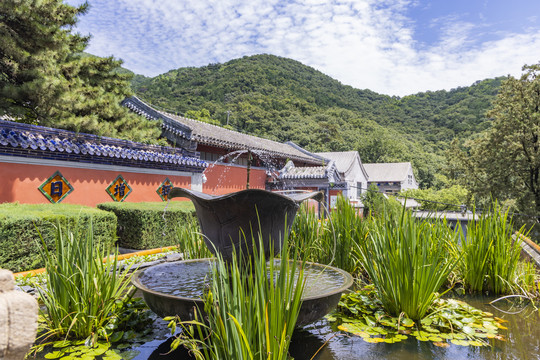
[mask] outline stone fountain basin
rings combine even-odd
[[[156,265],[148,268],[136,271],[132,278],[132,283],[142,292],[144,300],[152,311],[162,317],[178,315],[182,320],[192,320],[194,316],[194,308],[201,310],[205,307],[202,299],[203,293],[208,286],[211,278],[211,267],[216,259],[196,259]],[[353,278],[349,273],[334,267],[313,263],[306,262],[304,275],[306,282],[300,311],[297,322],[297,327],[301,327],[319,320],[335,308],[340,300],[341,294],[352,286]]]

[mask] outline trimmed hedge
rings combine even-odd
[[[74,231],[78,226],[80,230],[85,231],[92,220],[95,242],[105,246],[112,246],[116,239],[116,232],[117,222],[114,214],[90,207],[70,204],[29,204],[5,203],[0,205],[0,267],[16,272],[39,268],[44,266],[40,255],[41,241],[38,234],[37,228],[51,250],[53,246],[57,223]]]
[[[189,201],[171,201],[167,207],[167,202],[146,202],[134,203],[114,202],[98,204],[97,207],[100,209],[113,212],[117,216],[118,222],[117,234],[119,246],[127,248],[140,250],[168,246],[177,245],[179,241],[176,234],[175,228],[180,225],[184,224],[192,218],[196,216],[193,204]]]

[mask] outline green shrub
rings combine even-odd
[[[370,184],[366,192],[361,195],[361,200],[364,205],[364,216],[367,217],[369,216],[378,217],[382,216],[388,213],[400,214],[403,206],[392,196],[389,197],[379,191],[379,188],[374,184]]]
[[[118,245],[122,247],[141,250],[167,246],[178,245],[176,227],[188,223],[195,215],[194,207],[191,202],[183,201],[173,201],[168,204],[164,202],[118,203],[107,203],[99,204],[98,208],[104,210],[113,212],[118,217],[118,227],[117,231],[118,241]]]
[[[39,254],[41,246],[37,229],[42,235],[48,245],[49,249],[53,248],[52,241],[56,235],[55,223],[59,223],[62,226],[73,228],[79,227],[81,231],[88,228],[91,218],[93,222],[95,243],[108,247],[115,242],[117,221],[114,214],[86,206],[67,204],[29,204],[5,203],[0,205],[0,267],[16,272],[43,267],[44,264]]]

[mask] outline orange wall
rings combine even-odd
[[[75,168],[5,163],[0,163],[0,175],[2,179],[2,186],[0,186],[0,203],[7,202],[34,203],[49,203],[48,199],[39,191],[38,187],[58,170],[75,189],[63,199],[61,203],[69,203],[93,206],[100,203],[114,201],[105,190],[118,175],[122,176],[133,190],[124,201],[133,202],[162,201],[156,191],[167,176],[175,186],[191,188],[191,176],[179,176],[148,174],[100,170],[82,169]]]
[[[203,186],[203,192],[210,194],[219,195],[242,190],[246,188],[247,171],[246,167],[218,165],[217,164],[212,167],[208,167],[204,173],[207,179]],[[250,172],[250,188],[265,189],[266,175],[266,171],[262,169],[254,169],[252,168]]]

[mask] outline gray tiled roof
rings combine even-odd
[[[358,151],[348,151],[344,152],[319,152],[315,154],[334,161],[337,169],[341,173],[345,173],[352,167],[355,160],[358,155]]]
[[[407,180],[408,171],[411,166],[411,162],[404,162],[400,163],[382,163],[364,164],[364,168],[365,168],[369,176],[369,182],[399,182]]]
[[[341,178],[333,161],[331,161],[324,166],[308,167],[295,167],[293,163],[289,162],[281,171],[280,178],[290,180],[313,179],[324,179],[328,181],[333,182],[341,180]]]
[[[258,150],[269,154],[304,162],[315,165],[323,163],[320,157],[312,154],[307,151],[298,149],[294,144],[283,143],[254,136],[223,128],[222,127],[157,110],[135,97],[124,100],[124,105],[136,112],[150,119],[161,119],[167,127],[175,127],[182,130],[181,135],[185,138],[198,143],[225,148],[231,150]]]
[[[317,167],[294,167],[287,170],[286,172],[282,174],[281,178],[290,179],[296,179],[319,178],[326,178],[326,167],[322,166]]]
[[[196,141],[202,144],[217,146],[232,149],[244,149],[259,150],[270,154],[274,154],[286,158],[303,161],[313,164],[321,163],[320,159],[305,153],[288,144],[262,138],[251,135],[245,134],[207,123],[171,114],[166,115],[191,129],[191,140]]]
[[[206,162],[194,157],[189,153],[175,148],[138,143],[129,141],[81,133],[75,133],[70,131],[3,120],[0,120],[0,155],[20,156],[71,161],[77,161],[115,165],[150,167],[161,169],[192,169],[196,171],[201,171],[208,166]]]

